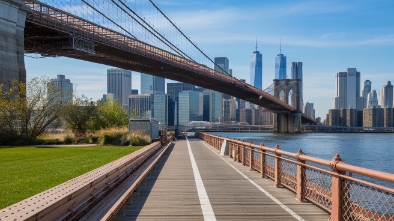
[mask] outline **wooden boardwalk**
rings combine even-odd
[[[167,152],[147,180],[134,194],[130,202],[117,217],[117,221],[136,220],[325,220],[329,220],[329,214],[312,204],[295,200],[295,194],[283,188],[275,188],[272,180],[260,178],[259,173],[251,171],[246,167],[234,162],[227,157],[221,157],[217,150],[197,139],[189,138],[189,140],[178,140]],[[194,158],[196,166],[193,170],[193,164]],[[201,176],[202,184],[197,178]],[[191,147],[189,152],[188,141]]]

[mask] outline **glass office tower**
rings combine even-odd
[[[262,55],[257,49],[257,43],[256,46],[256,50],[253,52],[251,61],[250,66],[250,84],[259,89],[262,90]]]

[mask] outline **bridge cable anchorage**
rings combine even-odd
[[[139,21],[133,16],[123,8],[117,3],[113,0],[111,0],[115,5],[144,28],[146,30],[163,43],[170,48],[179,55],[184,58],[187,58],[195,62],[195,60],[189,56],[184,52],[172,43],[166,38],[162,35],[153,27],[143,19],[133,10],[124,3],[125,2],[119,1],[119,2],[131,12],[136,16],[138,17],[138,19],[142,21],[145,25],[143,24]],[[145,26],[147,26],[151,29],[149,29]],[[160,37],[156,36],[159,35]],[[153,31],[153,32],[151,31],[152,29]]]
[[[190,43],[202,54],[210,61],[216,66],[220,68],[223,72],[222,73],[228,76],[232,76],[224,70],[219,66],[207,55],[194,43],[190,40],[190,38],[185,35],[172,21],[152,0],[149,0],[150,3],[165,17],[182,36],[186,38],[189,43]]]
[[[133,38],[137,40],[137,37],[136,37],[128,31],[121,26],[119,25],[118,24],[103,13],[90,4],[84,0],[80,0],[83,2],[95,11],[104,17],[111,22],[124,31],[128,34]]]

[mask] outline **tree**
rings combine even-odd
[[[76,139],[77,140],[82,137],[86,136],[87,132],[94,130],[94,119],[97,118],[97,110],[96,103],[90,99],[83,95],[80,97],[74,96],[74,102],[69,104],[64,105],[62,112],[62,117],[65,121],[67,125],[73,132]]]
[[[105,102],[98,102],[97,105],[97,117],[95,120],[95,129],[103,129],[115,127],[124,127],[128,125],[128,115],[126,111],[119,103],[116,99],[110,99],[110,98]]]
[[[49,79],[43,77],[41,78],[33,78],[27,83],[25,83],[14,81],[9,89],[7,90],[0,89],[0,136],[1,134],[0,143],[12,143],[18,140],[23,140],[23,143],[28,143],[35,139],[46,130],[49,124],[56,120],[59,114],[62,104],[59,94],[59,88],[52,87],[49,83]],[[49,96],[50,94],[54,96]]]

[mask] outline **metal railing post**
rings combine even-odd
[[[232,157],[233,145],[233,141],[232,143],[230,139],[229,142],[229,156],[230,160],[233,156]]]
[[[331,165],[332,170],[333,168],[333,172],[337,173],[339,175],[332,175],[331,178],[332,183],[331,196],[332,205],[331,212],[331,221],[342,221],[342,198],[343,194],[342,189],[343,191],[342,184],[342,180],[340,176],[341,172],[342,171],[337,170],[336,165],[337,163],[342,161],[338,153],[336,155],[332,160]]]
[[[274,185],[276,187],[280,187],[280,182],[281,184],[280,177],[280,169],[281,171],[280,165],[280,161],[281,161],[279,157],[282,156],[276,152],[276,150],[281,150],[281,149],[278,144],[277,146],[276,144],[275,148],[275,153],[276,157],[275,155],[274,168],[275,166],[274,171],[274,178],[275,176]]]
[[[242,163],[244,167],[246,163],[246,153],[245,155],[246,151],[245,145],[242,144]]]
[[[260,157],[260,177],[265,178],[265,172],[266,156],[266,152],[265,150],[261,150]],[[261,143],[260,145],[261,147],[264,146],[264,143]]]
[[[301,164],[297,164],[297,173],[296,178],[297,182],[296,193],[296,199],[301,202],[304,201],[305,191],[305,185],[306,171],[306,167],[304,166],[305,162],[305,161],[299,159],[299,156],[304,154],[302,150],[300,148],[296,154],[296,158],[299,160],[297,161]]]
[[[242,162],[241,153],[242,149],[242,145],[240,143],[238,146],[238,158],[237,162],[239,163]]]
[[[253,168],[254,154],[254,150],[251,146],[253,143],[251,140],[249,150],[250,151],[249,162],[250,165],[249,166],[250,171],[251,171],[255,170]]]
[[[234,152],[235,156],[234,157],[234,162],[238,160],[237,158],[239,158],[239,145],[237,142],[235,145],[236,150],[235,148]]]

